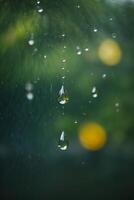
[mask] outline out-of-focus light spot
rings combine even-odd
[[[80,127],[79,134],[79,139],[82,146],[87,149],[95,151],[95,150],[99,150],[100,149],[105,145],[107,137],[106,136],[106,132],[104,128],[100,125],[96,123],[92,122],[94,123],[87,123]]]
[[[32,92],[28,92],[26,95],[27,99],[31,101],[32,99],[33,101],[34,96]]]
[[[111,39],[107,39],[105,40],[101,43],[99,48],[98,51],[98,55],[101,61],[105,64],[111,66],[118,64],[120,62],[122,54],[121,50],[118,44],[118,43]]]

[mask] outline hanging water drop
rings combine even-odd
[[[64,131],[63,130],[60,136],[59,143],[58,141],[58,146],[60,149],[61,150],[67,150],[69,144],[67,139],[66,138]]]
[[[63,105],[66,104],[69,100],[69,98],[66,91],[65,92],[64,87],[63,84],[59,92],[58,102]]]

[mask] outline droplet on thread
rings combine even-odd
[[[69,101],[69,97],[68,97],[67,93],[64,88],[64,85],[62,85],[60,90],[59,93],[58,102],[63,105],[67,103]]]
[[[58,144],[58,148],[61,150],[67,150],[69,143],[67,139],[66,138],[64,131],[63,130],[60,136]]]

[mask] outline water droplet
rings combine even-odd
[[[66,36],[64,32],[61,36],[64,37]]]
[[[113,18],[111,17],[110,16],[109,21],[113,21]]]
[[[117,34],[116,33],[112,33],[112,37],[114,40],[117,36]]]
[[[81,48],[78,46],[76,46],[76,49],[79,50]]]
[[[34,96],[32,92],[28,92],[26,95],[27,99],[31,101],[32,99],[33,101]]]
[[[69,98],[66,91],[65,92],[64,87],[63,84],[59,92],[58,102],[63,105],[66,104],[69,100]]]
[[[95,27],[93,31],[95,32],[98,32],[98,29],[96,28]]]
[[[68,47],[65,46],[62,48],[66,49]]]
[[[90,50],[87,48],[84,49],[86,52]]]
[[[41,8],[37,10],[39,11],[37,12],[42,13],[44,11],[43,8]]]
[[[119,107],[119,102],[116,102],[115,105],[115,107]]]
[[[97,92],[96,94],[95,92],[92,96],[93,98],[97,98],[98,96]]]
[[[37,1],[37,4],[40,4],[40,1]]]
[[[60,149],[61,150],[67,150],[69,144],[67,139],[66,138],[64,131],[63,130],[60,136],[59,143],[58,141],[58,146]]]
[[[29,92],[33,90],[33,84],[29,82],[27,84],[26,82],[25,89]]]
[[[45,60],[47,57],[45,54],[44,56]]]
[[[106,74],[102,74],[102,78],[106,78],[107,75]]]
[[[76,124],[79,122],[76,120],[73,122]]]
[[[96,92],[96,88],[95,85],[92,89],[92,93],[95,93]]]
[[[76,7],[79,9],[80,7],[79,3]]]
[[[65,63],[66,61],[66,59],[63,59],[62,62]]]
[[[79,51],[78,50],[77,55],[81,55],[82,53],[83,52]]]
[[[28,42],[28,43],[30,46],[34,45],[34,40],[32,39],[31,38]]]

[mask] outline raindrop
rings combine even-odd
[[[75,7],[80,8],[80,5],[79,4]]]
[[[111,17],[110,16],[109,21],[113,21],[113,18]]]
[[[27,84],[26,82],[25,89],[29,92],[33,90],[33,84],[29,82]]]
[[[90,50],[87,48],[84,49],[86,52]]]
[[[97,98],[98,96],[97,92],[96,94],[95,92],[92,96],[93,98]]]
[[[119,103],[117,101],[115,104],[115,107],[119,107]]]
[[[83,52],[79,51],[78,50],[77,55],[81,55],[82,53]]]
[[[106,74],[102,74],[102,78],[106,78],[107,75]]]
[[[37,10],[39,11],[37,12],[42,13],[44,11],[43,8],[41,8]]]
[[[98,32],[98,29],[96,28],[95,27],[93,31],[95,32]]]
[[[117,34],[116,33],[112,33],[112,37],[114,40],[117,36]]]
[[[63,84],[59,92],[58,102],[63,105],[66,104],[69,100],[69,98],[66,91],[65,92],[64,87]]]
[[[28,42],[28,43],[30,46],[34,45],[34,40],[32,39],[31,38]]]
[[[60,149],[61,150],[67,150],[69,143],[67,139],[66,138],[64,131],[63,130],[60,136],[59,143],[58,141],[58,146]]]
[[[62,35],[62,37],[65,37],[66,36],[64,32]]]
[[[95,93],[96,92],[96,88],[95,85],[92,89],[92,93]]]
[[[32,92],[28,92],[26,95],[27,99],[31,101],[32,99],[33,101],[34,96]]]
[[[66,61],[66,59],[63,59],[62,62],[65,63]]]

